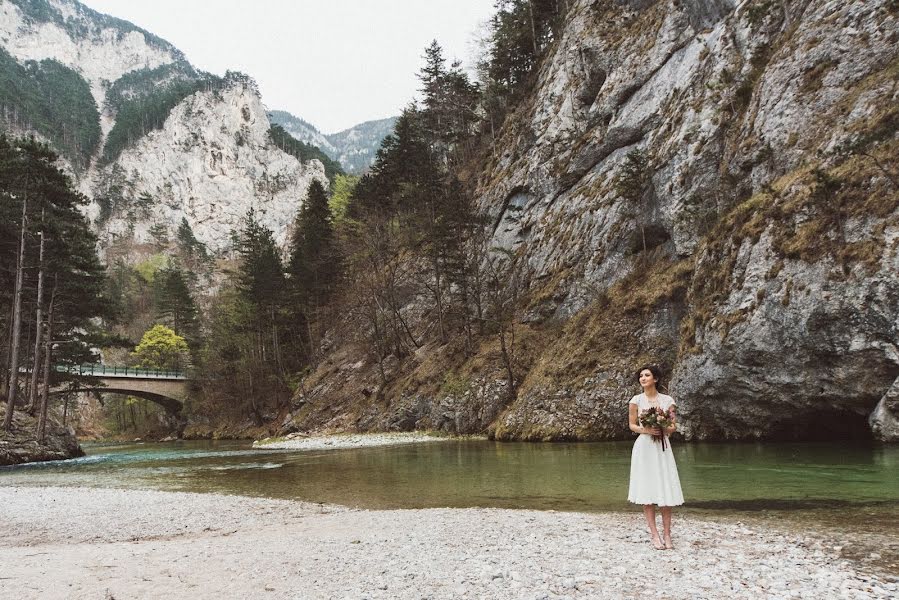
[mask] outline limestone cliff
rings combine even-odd
[[[563,33],[541,65],[533,88],[502,129],[493,158],[482,168],[476,190],[482,206],[492,217],[492,243],[523,253],[528,288],[519,323],[518,354],[521,384],[513,401],[507,400],[493,342],[486,341],[476,357],[465,358],[452,348],[429,344],[408,360],[388,364],[391,383],[381,390],[373,370],[349,344],[338,351],[307,381],[287,428],[403,429],[429,427],[462,432],[487,431],[501,439],[607,439],[628,437],[625,402],[639,390],[631,374],[642,361],[659,361],[674,375],[669,387],[680,408],[682,431],[688,439],[817,438],[833,435],[897,440],[899,353],[899,174],[897,168],[899,14],[893,1],[577,0],[571,4]],[[627,166],[635,166],[644,180],[638,197],[623,198],[619,184]]]
[[[58,148],[82,191],[94,201],[88,213],[98,230],[103,251],[113,243],[132,248],[130,259],[138,260],[140,245],[152,241],[149,231],[153,227],[157,238],[172,237],[184,218],[198,239],[214,252],[228,247],[231,231],[252,207],[262,223],[274,231],[279,242],[285,242],[289,227],[312,179],[326,180],[319,161],[302,162],[280,150],[269,138],[269,121],[257,90],[249,78],[232,73],[222,78],[199,72],[187,63],[183,54],[169,43],[128,22],[96,12],[74,0],[7,1],[0,3],[0,46],[15,59],[32,70],[14,74],[22,80],[52,64],[71,70],[85,81],[98,111],[101,133],[97,148],[83,148],[87,157],[67,155],[66,148]],[[26,116],[4,124],[15,133],[29,132],[54,142],[53,127],[72,130],[71,123],[47,123],[47,118],[29,118],[28,111],[39,112],[23,98],[19,106],[4,106],[5,114],[24,112]]]
[[[270,126],[258,93],[241,82],[233,82],[222,89],[199,91],[182,101],[174,108],[161,129],[149,133],[124,151],[115,162],[100,169],[94,175],[93,197],[101,197],[112,187],[124,196],[122,206],[128,208],[114,212],[103,223],[101,237],[107,246],[118,237],[132,235],[138,243],[152,241],[149,231],[155,225],[163,225],[171,238],[183,218],[187,220],[197,238],[213,251],[223,250],[230,245],[230,232],[237,229],[250,208],[255,209],[259,221],[274,232],[279,243],[286,244],[288,231],[307,187],[316,178],[327,184],[321,162],[314,161],[304,164],[276,147],[267,134]],[[132,208],[141,196],[152,200],[147,207]],[[100,207],[95,204],[92,217],[99,217]]]

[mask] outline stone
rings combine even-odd
[[[885,442],[899,442],[899,377],[898,377],[880,400],[868,420],[875,438]]]

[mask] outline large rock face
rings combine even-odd
[[[14,416],[10,433],[0,430],[0,466],[57,460],[62,460],[84,456],[84,452],[78,443],[72,428],[62,425],[57,415],[51,415],[47,421],[44,441],[38,441],[36,434],[38,419],[18,410]],[[5,407],[0,407],[0,415],[5,414]]]
[[[327,185],[322,165],[316,160],[305,164],[278,149],[268,137],[269,122],[258,92],[247,77],[227,77],[223,80],[200,73],[187,64],[182,53],[167,42],[127,22],[95,12],[74,0],[49,0],[36,2],[12,1],[0,3],[0,43],[18,62],[51,60],[73,69],[87,82],[99,110],[102,141],[86,170],[69,165],[82,192],[95,201],[88,213],[98,228],[103,248],[115,242],[134,248],[152,240],[149,231],[153,227],[157,237],[172,237],[184,218],[199,241],[215,252],[230,245],[230,234],[252,207],[261,223],[272,229],[282,244],[311,180],[320,179]],[[126,107],[122,103],[138,103],[148,94],[157,93],[177,83],[194,84],[197,91],[181,95],[162,122],[130,132],[123,150],[110,158],[103,148]],[[131,78],[116,97],[109,96],[125,78]],[[144,256],[139,252],[130,258],[137,261]],[[201,85],[208,80],[216,85]],[[152,106],[137,112],[156,109]]]
[[[659,254],[693,265],[684,302],[660,302],[632,331],[649,344],[624,348],[629,357],[661,360],[674,369],[672,392],[679,400],[684,433],[690,438],[803,437],[864,434],[867,419],[899,374],[896,334],[899,327],[899,201],[896,181],[897,15],[889,3],[793,2],[789,3],[655,2],[634,10],[613,2],[578,2],[561,44],[545,70],[524,130],[494,170],[495,181],[485,186],[484,206],[503,207],[510,196],[527,195],[513,243],[526,243],[529,265],[536,279],[566,274],[556,315],[582,310],[591,302],[589,289],[603,288],[645,266],[643,252],[634,252],[636,228],[643,224]],[[630,206],[610,187],[629,151],[644,151],[650,183],[638,206]],[[582,399],[623,406],[630,390],[612,386],[617,399],[587,384],[547,420],[561,430]],[[547,390],[525,392],[499,425],[507,435],[520,435],[533,420],[534,398]],[[670,283],[660,278],[631,282],[623,294]],[[660,329],[656,321],[666,310],[680,314]]]
[[[183,59],[182,53],[166,42],[131,24],[99,14],[79,3],[68,0],[49,0],[45,2],[25,3],[11,0],[0,4],[0,41],[7,51],[21,61],[52,59],[78,71],[97,91],[98,102],[102,101],[104,82],[108,85],[127,73],[142,68],[153,68]]]
[[[20,62],[51,60],[56,61],[74,70],[82,76],[88,84],[101,115],[100,124],[104,134],[108,134],[114,123],[114,115],[104,110],[106,88],[125,74],[141,69],[151,69],[183,60],[183,54],[169,43],[129,23],[100,14],[73,0],[46,0],[33,3],[14,1],[0,3],[0,42],[5,50]]]
[[[660,303],[632,332],[647,340],[669,339],[650,354],[632,346],[631,356],[661,360],[674,368],[672,392],[679,400],[684,433],[691,438],[802,437],[863,434],[867,418],[899,374],[896,334],[899,323],[899,269],[896,177],[880,167],[896,159],[896,13],[884,3],[800,2],[783,7],[768,3],[657,2],[634,13],[614,3],[581,2],[575,8],[562,44],[545,70],[529,124],[535,139],[503,159],[501,184],[486,186],[485,204],[499,207],[511,188],[530,190],[531,198],[519,221],[530,265],[537,279],[566,271],[565,294],[556,313],[576,312],[589,303],[588,285],[606,289],[618,278],[645,266],[630,240],[638,223],[652,233],[652,244],[671,261],[689,261],[693,269],[685,301]],[[638,207],[628,206],[609,186],[627,153],[638,148],[648,156],[650,184]],[[534,403],[526,393],[501,423],[512,436]],[[681,314],[660,330],[653,322],[665,310]],[[576,401],[568,403],[549,422],[560,424]],[[657,284],[651,279],[620,290],[625,293]],[[867,143],[864,157],[840,149]],[[619,405],[629,396],[627,389],[616,389]],[[597,394],[586,389],[572,393],[576,399]],[[600,393],[595,401],[608,405],[616,400]]]
[[[680,408],[683,433],[690,439],[809,438],[871,435],[896,441],[899,310],[899,180],[897,161],[899,16],[893,3],[810,0],[791,2],[577,0],[572,4],[562,36],[542,65],[534,89],[506,123],[478,185],[481,206],[493,216],[493,244],[523,252],[530,289],[519,327],[537,341],[520,351],[521,384],[517,394],[486,428],[478,416],[495,403],[495,391],[478,397],[484,375],[464,376],[469,361],[457,369],[466,391],[436,394],[423,405],[419,387],[427,361],[413,357],[398,376],[388,407],[360,398],[351,426],[365,428],[432,426],[461,431],[487,430],[504,439],[603,439],[628,437],[626,400],[639,391],[632,373],[644,361],[661,362],[673,375],[669,387]],[[305,398],[300,421],[311,427],[335,421],[314,402],[314,391]],[[619,192],[625,166],[641,165],[642,193],[626,198]]]
[[[276,233],[276,241],[285,245],[289,228],[311,181],[317,178],[327,185],[323,166],[317,160],[304,164],[275,146],[268,136],[269,124],[260,97],[254,90],[236,82],[223,90],[200,91],[187,98],[174,108],[162,129],[151,132],[121,154],[117,160],[94,175],[95,190],[109,188],[111,180],[121,189],[125,189],[131,200],[145,196],[153,199],[153,208],[142,212],[120,212],[105,222],[102,232],[107,244],[124,235],[133,234],[137,242],[151,242],[149,231],[154,225],[165,225],[171,238],[182,219],[186,219],[198,239],[216,252],[230,246],[230,232],[240,228],[240,222],[251,208],[256,210],[257,220]]]

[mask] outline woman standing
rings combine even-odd
[[[672,507],[684,503],[677,468],[668,436],[676,430],[674,399],[657,391],[657,386],[661,377],[659,366],[649,365],[641,368],[636,375],[644,392],[633,397],[629,403],[629,428],[639,435],[633,447],[632,453],[628,502],[642,504],[653,545],[656,549],[673,549],[671,534],[671,523]],[[650,408],[660,408],[669,413],[673,423],[665,429],[644,427],[639,424],[639,413]],[[655,505],[659,506],[662,516],[664,535],[664,545],[656,527],[655,514]],[[663,448],[662,435],[666,441]]]

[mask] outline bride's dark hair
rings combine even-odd
[[[656,385],[657,389],[664,387],[661,382],[662,380],[662,370],[660,366],[656,364],[649,364],[642,366],[635,372],[635,378],[639,384],[639,377],[643,370],[649,370],[656,379]]]

